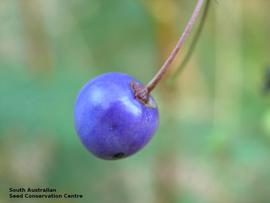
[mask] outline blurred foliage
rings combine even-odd
[[[9,187],[18,187],[39,186],[57,188],[58,192],[82,193],[84,198],[75,202],[124,203],[195,203],[240,203],[269,202],[270,174],[270,114],[268,93],[263,94],[265,68],[270,64],[270,47],[268,42],[270,33],[269,15],[270,1],[239,0],[213,1],[205,27],[193,56],[185,70],[173,85],[164,82],[155,90],[154,94],[159,105],[161,120],[157,134],[144,150],[129,158],[118,161],[105,161],[97,159],[88,153],[83,147],[75,133],[73,125],[73,107],[77,92],[83,84],[91,78],[101,73],[114,71],[128,73],[146,83],[151,78],[174,45],[186,22],[196,1],[178,0],[139,0],[135,1],[119,0],[114,1],[98,0],[19,0],[1,0],[0,5],[0,163],[0,203],[11,202],[7,195]],[[168,75],[172,74],[181,61],[180,55]],[[65,202],[57,200],[51,200],[47,202]],[[24,199],[16,202],[29,202]]]

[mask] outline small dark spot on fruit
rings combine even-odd
[[[117,159],[124,157],[125,154],[122,152],[121,152],[114,154],[112,157],[112,158]]]

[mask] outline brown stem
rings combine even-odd
[[[190,46],[187,53],[184,58],[182,62],[178,68],[175,72],[172,77],[172,81],[176,80],[177,77],[182,71],[185,67],[189,61],[196,46],[205,24],[209,9],[211,0],[206,0],[204,11],[203,10],[202,16],[200,20],[198,28],[193,38]]]
[[[177,54],[181,49],[192,28],[198,16],[204,1],[205,0],[198,0],[194,10],[184,30],[175,47],[169,55],[168,57],[160,69],[151,81],[150,81],[142,92],[146,93],[145,92],[149,95],[150,93],[156,86],[163,77],[166,72],[173,61]]]

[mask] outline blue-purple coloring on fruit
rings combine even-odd
[[[142,85],[143,84],[131,76],[121,73],[107,73],[98,76],[86,83],[80,91],[76,101],[74,114],[76,131],[85,147],[96,156],[103,159],[112,160],[127,157],[135,153],[144,147],[151,139],[157,130],[159,123],[159,115],[157,106],[153,97],[149,96],[148,100],[146,103],[139,100],[135,95],[135,91],[132,84]]]

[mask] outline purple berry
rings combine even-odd
[[[82,142],[88,150],[98,157],[104,159],[117,159],[129,156],[135,153],[144,147],[150,140],[158,127],[159,119],[158,109],[154,100],[150,95],[147,103],[142,102],[135,96],[135,92],[132,84],[142,85],[139,81],[128,75],[120,73],[107,73],[98,76],[86,83],[79,93],[77,99],[75,107],[75,128]]]

